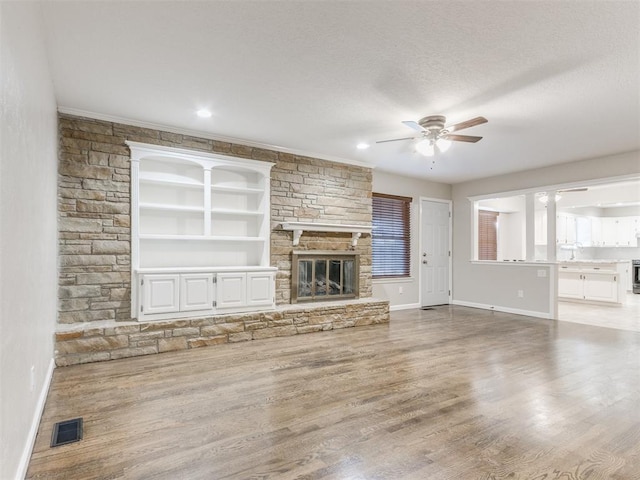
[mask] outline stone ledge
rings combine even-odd
[[[371,298],[308,304],[281,305],[275,310],[260,312],[228,314],[186,319],[164,320],[148,322],[117,322],[113,320],[58,325],[55,335],[55,357],[57,366],[63,366],[104,361],[137,356],[253,340],[370,325],[389,322],[389,301]]]

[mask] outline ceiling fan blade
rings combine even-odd
[[[419,137],[403,137],[405,138],[400,138],[387,140],[377,141],[374,143],[383,143],[399,141],[404,140],[412,140]]]
[[[445,127],[448,132],[453,132],[472,127],[478,125],[483,124],[489,121],[485,118],[481,116],[460,123]]]
[[[415,121],[403,121],[402,123],[411,128],[417,131],[423,132],[425,129]]]
[[[475,143],[482,139],[484,137],[476,136],[463,135],[449,134],[445,134],[447,135],[442,135],[441,138],[443,138],[447,140],[456,141],[460,141],[464,142]]]

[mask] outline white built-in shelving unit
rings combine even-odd
[[[274,308],[275,268],[269,266],[270,238],[270,171],[272,163],[127,141],[131,151],[132,254],[132,316],[144,320],[190,316],[212,313]]]

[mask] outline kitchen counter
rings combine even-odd
[[[558,261],[558,297],[575,301],[589,301],[619,304],[624,302],[626,286],[625,279],[630,260],[584,260]]]

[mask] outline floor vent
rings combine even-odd
[[[56,423],[54,426],[51,443],[51,447],[54,447],[70,443],[76,442],[82,439],[83,433],[83,419],[81,418],[74,419]]]

